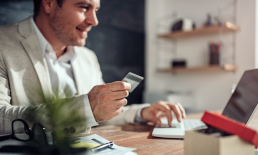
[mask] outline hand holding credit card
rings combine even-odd
[[[110,83],[94,86],[87,95],[88,95],[88,98],[92,112],[96,121],[97,122],[101,122],[109,120],[123,112],[124,110],[123,106],[127,105],[127,101],[126,97],[128,97],[130,91],[131,93],[143,79],[143,77],[137,75],[132,73],[128,73],[124,79],[122,80],[124,81],[118,81]]]
[[[131,93],[140,83],[144,78],[140,76],[130,72],[124,77],[125,78],[121,81],[127,82],[131,84],[131,88],[129,92]]]

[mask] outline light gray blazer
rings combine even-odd
[[[21,22],[10,25],[0,26],[0,134],[4,134],[11,133],[11,122],[15,119],[25,119],[25,115],[28,113],[29,105],[33,105],[35,109],[39,110],[43,108],[44,98],[42,94],[46,96],[50,96],[52,91],[49,73],[47,65],[37,37],[32,26],[29,18]],[[77,110],[80,115],[85,117],[84,98],[84,94],[87,94],[93,86],[103,84],[102,75],[97,58],[92,51],[84,47],[75,47],[75,51],[78,55],[72,63],[73,72],[78,94],[74,96],[71,102],[73,108]],[[138,109],[147,105],[135,105],[126,107],[124,112],[111,120],[104,123],[105,124],[114,124],[133,123],[135,115]],[[90,128],[86,128],[86,124],[82,124],[80,127],[76,127],[75,133],[90,132]],[[43,119],[38,120],[42,125],[51,130],[51,126]],[[26,121],[31,127],[33,122]],[[64,129],[72,127],[70,126],[64,126]]]

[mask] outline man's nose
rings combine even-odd
[[[96,14],[96,12],[94,11],[90,11],[92,12],[88,12],[90,13],[86,15],[86,23],[92,25],[93,26],[97,26],[99,22],[98,21]]]

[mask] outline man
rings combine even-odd
[[[63,125],[64,130],[72,134],[84,132],[90,133],[90,127],[98,125],[99,122],[105,122],[105,124],[118,124],[140,122],[152,122],[161,125],[160,116],[165,115],[168,119],[169,125],[171,125],[172,117],[172,110],[176,115],[178,121],[185,117],[185,111],[179,103],[173,104],[161,101],[151,105],[147,104],[124,107],[127,103],[128,90],[130,90],[130,84],[125,82],[118,81],[112,83],[104,84],[98,62],[94,53],[88,49],[84,47],[88,32],[94,26],[98,25],[96,14],[100,6],[100,0],[34,0],[35,7],[34,16],[15,24],[0,27],[0,122],[0,134],[11,133],[11,121],[18,118],[26,120],[31,127],[33,122],[25,119],[31,108],[37,111],[44,109],[45,97],[50,96],[56,91],[55,97],[64,98],[70,98],[70,108],[77,111],[79,115],[87,119],[86,125],[84,122],[78,127]],[[52,129],[46,120],[41,118],[37,121],[50,130]],[[39,91],[33,91],[39,87]]]

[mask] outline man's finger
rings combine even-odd
[[[120,100],[126,97],[128,97],[129,93],[127,90],[122,90],[124,91],[110,92],[103,95],[102,96],[101,98],[103,102],[114,102],[118,100]]]
[[[128,92],[131,88],[131,84],[127,82],[119,81],[117,81],[115,82],[107,84],[109,85],[109,89],[112,91],[115,91],[128,90]]]
[[[180,103],[178,103],[179,108],[182,114],[183,118],[186,118],[185,110],[184,109]]]
[[[181,122],[182,118],[181,112],[178,105],[174,104],[175,105],[169,104],[167,104],[173,111],[175,114],[177,118],[178,122]]]
[[[110,93],[110,96],[111,100],[119,100],[129,96],[129,92],[126,90],[121,90],[123,91],[118,91]]]
[[[123,109],[125,108],[121,107],[115,111],[114,116],[114,117],[119,115],[120,114],[125,110]]]
[[[161,119],[159,117],[155,117],[157,116],[153,113],[149,116],[148,121],[149,121],[153,123],[158,125],[159,126],[163,125],[162,124]]]
[[[117,100],[113,103],[117,110],[118,107],[119,108],[120,108],[126,105],[127,104],[127,100],[128,99],[125,98]]]
[[[167,118],[169,126],[172,126],[172,114],[170,108],[170,107],[165,104],[157,104],[157,109],[163,111],[165,114]]]
[[[157,118],[156,119],[155,124],[156,124],[161,127],[162,124],[161,119]]]

